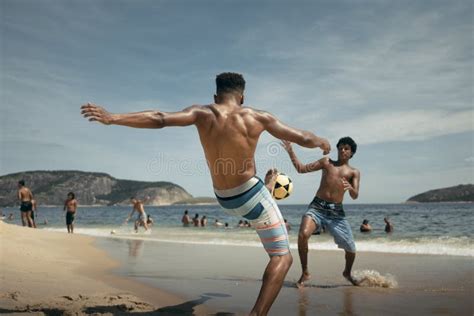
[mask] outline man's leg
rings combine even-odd
[[[305,215],[302,219],[298,236],[298,251],[300,259],[302,271],[302,274],[296,285],[300,288],[304,287],[304,282],[309,280],[312,277],[308,270],[308,261],[307,257],[308,253],[308,241],[312,234],[316,230],[317,226],[311,217]]]
[[[74,233],[74,222],[72,222],[70,226],[71,227],[70,231],[71,229],[71,234]]]
[[[272,256],[264,272],[262,286],[259,295],[250,315],[266,315],[281,289],[284,280],[293,260],[291,254],[289,253],[282,256]]]
[[[356,254],[355,252],[351,252],[345,251],[345,268],[343,272],[343,276],[354,285],[358,285],[358,282],[354,279],[353,278],[351,274],[352,267],[355,259]]]
[[[27,226],[28,224],[27,216],[26,212],[22,211],[21,212],[21,216],[22,224],[23,226]]]
[[[27,211],[29,212],[25,212],[26,214],[28,226],[32,228],[34,227],[33,222],[33,220],[31,216],[31,211]]]

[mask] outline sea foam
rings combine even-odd
[[[379,271],[373,270],[358,270],[353,272],[353,276],[355,280],[359,283],[359,286],[368,287],[398,288],[398,283],[393,275],[389,274],[383,275],[378,272]]]

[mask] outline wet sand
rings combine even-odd
[[[352,286],[341,276],[344,265],[344,251],[311,251],[309,257],[310,269],[313,276],[307,287],[301,290],[294,286],[300,275],[299,261],[297,251],[293,249],[294,263],[287,277],[283,288],[271,310],[269,315],[468,315],[472,315],[473,279],[474,266],[472,257],[425,255],[392,254],[363,252],[358,253],[354,267],[355,274],[374,270],[387,278],[374,280],[380,282],[357,287]],[[250,247],[169,243],[138,240],[98,239],[98,245],[104,249],[108,249],[112,256],[124,264],[115,271],[121,274],[183,297],[190,301],[204,302],[218,312],[240,315],[245,315],[252,307],[260,289],[262,273],[268,259],[262,249]]]

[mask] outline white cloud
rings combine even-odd
[[[436,110],[427,112],[428,111],[415,110],[417,111],[389,112],[368,115],[362,118],[355,118],[348,120],[338,121],[331,124],[328,128],[330,135],[336,138],[343,134],[347,134],[347,130],[360,144],[369,144],[394,141],[415,141],[428,139],[438,136],[466,132],[474,130],[473,117],[473,111],[469,110],[451,113],[447,111]]]

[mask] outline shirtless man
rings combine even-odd
[[[134,197],[133,196],[130,200],[133,206],[132,211],[129,215],[125,221],[126,222],[128,222],[131,218],[135,211],[136,213],[137,211],[137,217],[134,224],[134,228],[136,233],[138,233],[138,226],[143,226],[147,232],[148,228],[147,221],[147,216],[144,209],[143,203]]]
[[[308,255],[308,241],[311,235],[315,232],[319,232],[323,227],[332,234],[338,247],[345,250],[345,268],[343,272],[343,276],[354,285],[357,285],[356,280],[352,278],[351,272],[352,266],[355,259],[356,250],[352,232],[349,224],[345,217],[342,203],[345,192],[348,191],[352,199],[357,199],[359,192],[360,172],[349,165],[349,161],[356,152],[357,146],[355,142],[349,137],[345,137],[340,139],[337,144],[338,154],[338,160],[334,161],[326,157],[305,165],[298,160],[292,148],[291,143],[287,141],[283,141],[283,146],[288,153],[294,166],[299,173],[305,173],[323,170],[321,180],[320,186],[313,200],[310,204],[306,213],[302,219],[298,236],[298,249],[302,270],[302,274],[296,285],[300,288],[304,287],[304,282],[309,280],[311,276],[308,270],[307,253]]]
[[[185,211],[181,220],[182,223],[184,227],[188,227],[190,225],[191,221],[191,220],[188,214],[188,210],[185,210]]]
[[[226,211],[237,216],[242,216],[251,221],[261,239],[270,259],[263,276],[263,280],[259,295],[250,315],[266,315],[279,292],[292,261],[287,234],[281,214],[275,202],[261,180],[256,175],[254,155],[260,135],[265,131],[277,138],[287,140],[309,148],[321,147],[327,154],[330,149],[329,143],[310,132],[297,129],[285,125],[270,113],[243,106],[245,81],[241,74],[223,73],[216,77],[216,92],[213,104],[203,106],[195,105],[178,112],[164,112],[157,110],[123,114],[111,114],[101,107],[90,103],[82,107],[82,114],[91,121],[96,121],[106,124],[122,125],[137,128],[160,128],[172,126],[184,126],[195,125],[197,129],[211,175],[215,193],[220,204]]]
[[[72,234],[74,230],[74,222],[77,209],[77,200],[75,199],[75,195],[73,192],[69,192],[67,196],[67,200],[65,201],[63,209],[66,213],[66,224],[68,232]]]
[[[22,224],[23,226],[34,227],[33,221],[31,217],[31,214],[33,206],[32,202],[33,198],[33,194],[29,188],[25,186],[25,181],[21,179],[18,183],[18,197],[20,201],[20,207]]]

